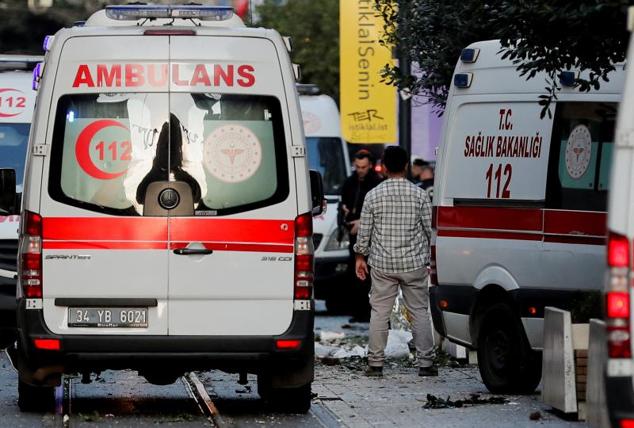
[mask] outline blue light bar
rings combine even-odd
[[[188,19],[211,20],[222,21],[230,19],[233,15],[233,7],[217,6],[184,5],[113,5],[105,8],[107,17],[117,20],[128,20],[151,19],[163,18],[170,19]]]
[[[468,88],[471,86],[473,74],[471,73],[461,73],[454,75],[454,85],[458,88]]]
[[[477,60],[480,50],[481,49],[475,48],[466,48],[462,50],[460,58],[463,63],[475,63]]]
[[[40,81],[41,80],[43,64],[44,63],[40,62],[39,61],[33,70],[33,74],[32,87],[33,90],[38,90]]]
[[[43,50],[46,52],[50,50],[50,46],[51,47],[55,36],[53,35],[46,35],[43,42]]]
[[[572,71],[562,71],[559,76],[559,80],[561,85],[567,87],[574,87],[576,84],[577,75],[576,72]]]

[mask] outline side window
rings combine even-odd
[[[550,149],[546,203],[546,208],[573,210],[606,211],[607,196],[617,103],[597,103],[569,102],[557,104]]]

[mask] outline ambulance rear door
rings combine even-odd
[[[295,170],[290,151],[289,112],[282,77],[287,71],[281,70],[275,45],[268,39],[224,36],[174,36],[170,38],[171,83],[170,98],[174,145],[171,168],[175,180],[194,181],[193,209],[188,211],[171,210],[169,220],[169,335],[274,335],[283,333],[290,325],[293,312],[293,254],[294,222],[297,212]]]
[[[131,35],[119,35],[71,37],[62,44],[61,57],[55,48],[49,55],[52,59],[46,66],[38,119],[50,122],[48,127],[38,124],[34,141],[51,141],[50,156],[46,156],[43,171],[40,214],[43,218],[43,306],[46,325],[56,334],[94,334],[167,335],[167,293],[168,280],[167,217],[148,210],[148,188],[154,180],[167,180],[170,130],[167,87],[168,73],[168,37]],[[35,158],[31,167],[31,182],[38,184],[37,167],[40,158]]]

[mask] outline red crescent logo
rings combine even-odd
[[[124,174],[126,170],[114,173],[110,173],[102,170],[95,165],[90,156],[90,144],[95,135],[100,131],[108,127],[119,127],[127,130],[129,128],[114,120],[104,119],[93,122],[84,128],[78,136],[75,148],[75,152],[76,158],[81,168],[89,175],[97,179],[106,180],[114,179]]]
[[[15,92],[19,95],[23,95],[20,97],[15,99],[16,106],[12,106],[8,108],[16,108],[21,110],[14,113],[4,113],[0,111],[0,118],[8,118],[17,116],[23,113],[23,111],[26,106],[26,97],[23,91],[11,88],[0,88],[0,93],[9,92]],[[0,109],[4,107],[2,104],[5,102],[0,102]]]

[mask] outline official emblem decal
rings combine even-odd
[[[261,164],[262,156],[261,143],[253,132],[246,127],[239,125],[225,125],[214,130],[205,140],[204,147],[203,159],[206,170],[212,175],[223,182],[232,183],[238,183],[246,180],[253,176]]]

